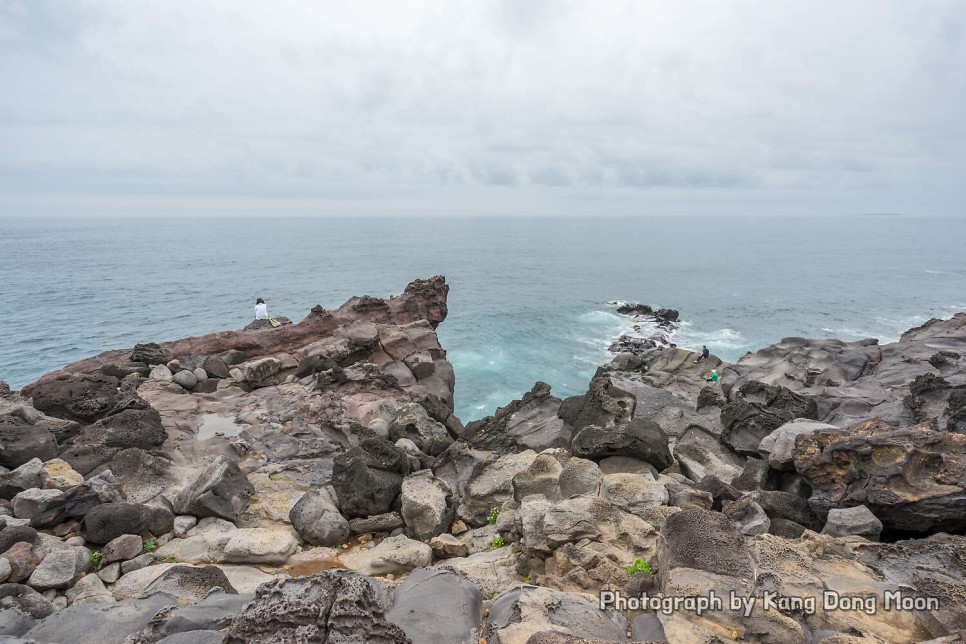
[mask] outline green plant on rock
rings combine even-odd
[[[527,584],[531,584],[531,577],[529,576],[525,576],[523,579],[523,583]]]
[[[506,545],[504,538],[501,536],[497,536],[491,541],[491,546],[493,550],[500,549]]]
[[[143,553],[149,553],[157,549],[158,547],[154,539],[149,539],[143,542]]]
[[[652,567],[645,559],[636,559],[632,566],[625,568],[625,572],[630,575],[643,572],[649,574],[654,574]]]
[[[490,511],[487,518],[487,522],[492,525],[496,523],[500,512],[499,508],[493,507]]]
[[[92,569],[97,570],[99,567],[103,556],[101,551],[95,551],[91,553],[90,560],[91,565]]]

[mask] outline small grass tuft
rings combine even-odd
[[[102,559],[103,555],[101,551],[95,551],[91,553],[90,560],[91,566],[93,570],[98,570]]]
[[[506,545],[504,538],[501,536],[496,536],[491,543],[492,550],[500,549]]]
[[[630,575],[643,572],[649,574],[654,574],[652,567],[645,559],[636,559],[632,566],[625,568],[625,572]]]
[[[143,542],[143,552],[148,553],[152,552],[158,548],[158,547],[154,539],[149,539]]]

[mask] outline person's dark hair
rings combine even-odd
[[[256,303],[257,304],[263,304],[265,303],[263,299],[261,298],[257,298]]]

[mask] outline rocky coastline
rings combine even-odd
[[[354,297],[334,312],[316,307],[302,320],[108,351],[44,376],[17,393],[0,381],[0,642],[143,644],[311,642],[566,644],[610,642],[800,642],[834,644],[963,641],[966,623],[966,312],[909,330],[894,344],[787,338],[729,364],[712,355],[707,360],[670,342],[678,311],[622,304],[639,328],[615,342],[613,361],[599,368],[584,394],[560,400],[542,382],[489,417],[465,424],[453,414],[454,372],[435,331],[446,318],[448,285],[438,276],[412,282],[395,298]],[[694,606],[694,597],[720,597],[724,605]],[[722,375],[716,384],[704,379],[712,367]]]

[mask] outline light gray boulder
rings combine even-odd
[[[23,519],[30,519],[34,517],[42,507],[50,503],[54,503],[64,498],[64,492],[56,489],[45,489],[31,488],[18,493],[13,498],[12,503],[13,513],[15,517]]]
[[[234,521],[247,509],[250,497],[255,493],[254,486],[240,470],[237,463],[223,456],[219,456],[200,473],[198,477],[177,495],[172,503],[174,511],[178,514],[186,514],[198,517],[219,517]]]
[[[483,525],[492,508],[501,506],[504,501],[510,500],[513,496],[512,480],[515,475],[526,470],[538,455],[532,449],[515,454],[508,454],[487,465],[467,483],[461,504],[458,509],[458,516],[474,527]]]
[[[581,506],[582,498],[553,503],[538,494],[525,498],[517,515],[517,531],[522,537],[524,547],[527,551],[543,554],[549,554],[564,544],[586,539],[597,540],[601,534],[594,517]]]
[[[619,508],[640,517],[646,508],[668,504],[669,492],[665,486],[644,476],[629,474],[611,474],[603,477],[600,496]]]
[[[883,528],[882,522],[864,505],[860,505],[851,508],[835,509],[830,510],[822,533],[835,537],[854,536],[860,536],[873,541],[878,541]]]
[[[126,561],[134,558],[142,554],[143,550],[143,543],[141,537],[137,535],[127,534],[115,538],[105,545],[102,551],[102,565],[111,563],[117,561]]]
[[[804,434],[810,434],[818,431],[837,430],[835,426],[807,419],[797,419],[782,425],[763,438],[758,448],[759,454],[766,460],[771,468],[781,471],[794,471],[794,449],[797,436]]]
[[[400,497],[401,501],[401,514],[406,524],[418,539],[427,540],[442,533],[448,529],[453,520],[455,508],[452,491],[444,481],[433,476],[431,470],[423,470],[409,475],[403,480]]]
[[[318,488],[305,493],[293,507],[289,515],[289,519],[301,538],[312,545],[327,546],[334,546],[345,542],[350,534],[350,527],[348,522],[340,513],[334,491],[329,486],[322,488]]]
[[[346,567],[366,575],[373,576],[392,574],[398,575],[406,573],[414,569],[428,566],[432,561],[432,550],[430,546],[424,543],[400,535],[387,538],[375,547],[358,551],[350,554],[343,558]]]
[[[674,455],[685,475],[693,481],[699,481],[709,474],[729,484],[743,472],[745,459],[737,454],[729,447],[721,442],[716,436],[696,424],[686,429],[674,446]]]
[[[61,588],[66,588],[77,573],[77,556],[73,549],[53,551],[47,554],[31,575],[27,583],[32,587],[41,590]]]
[[[67,590],[66,595],[68,605],[90,603],[114,603],[115,599],[107,589],[98,575],[94,574],[87,574],[74,584],[75,585]]]
[[[598,464],[590,460],[574,457],[564,464],[558,479],[560,497],[566,499],[575,496],[598,496],[602,477],[601,469]]]
[[[562,497],[559,488],[559,479],[563,469],[559,458],[550,451],[539,453],[530,464],[527,469],[516,474],[512,477],[513,496],[514,500],[519,501],[531,494],[539,494],[553,501]]]
[[[386,620],[403,628],[413,642],[432,642],[441,644],[448,642],[475,642],[479,640],[479,629],[482,613],[482,594],[477,586],[465,577],[451,570],[430,569],[422,568],[413,571],[395,591],[393,608],[386,614]]]
[[[282,564],[298,549],[298,543],[290,531],[270,528],[247,528],[235,530],[229,537],[224,546],[224,561],[234,563],[269,563]]]
[[[730,518],[738,529],[744,534],[751,536],[768,532],[772,522],[760,504],[754,501],[754,497],[749,494],[736,501],[724,503],[723,508],[724,514]]]
[[[198,380],[192,371],[183,370],[173,374],[173,378],[174,382],[179,385],[188,390],[194,389],[198,385]]]

